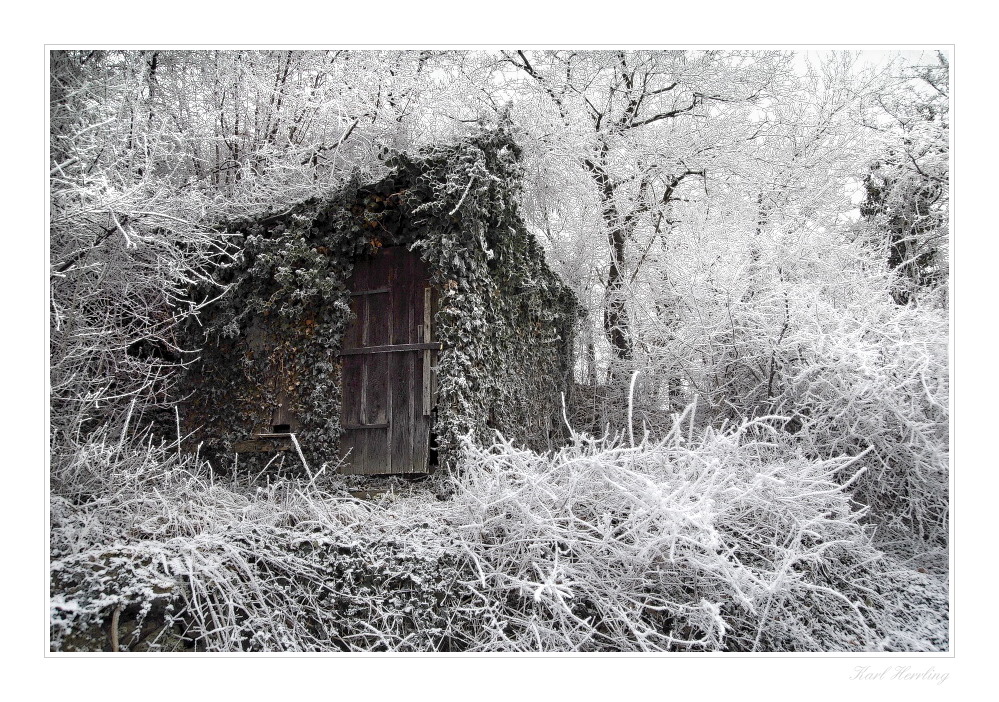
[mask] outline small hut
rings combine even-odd
[[[560,439],[562,396],[570,385],[572,333],[579,309],[575,296],[546,263],[543,251],[518,215],[517,198],[521,183],[518,146],[502,125],[450,146],[388,158],[389,174],[374,184],[361,184],[356,178],[336,194],[303,202],[286,211],[228,225],[238,251],[234,263],[224,266],[218,278],[230,288],[190,332],[203,352],[183,380],[182,417],[190,440],[217,465],[274,458],[274,452],[285,452],[286,462],[326,463],[348,474],[421,474],[456,462],[463,438],[489,442],[497,432],[536,450],[550,447]]]

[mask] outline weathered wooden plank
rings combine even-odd
[[[439,309],[440,291],[436,288],[431,288],[431,295],[430,299],[431,311],[431,324],[430,335],[428,340],[435,344],[437,351],[441,350],[442,346],[438,341],[436,330],[434,322]],[[436,407],[438,391],[438,353],[431,353],[431,408]]]
[[[359,432],[356,434],[363,438],[364,446],[362,455],[361,472],[365,474],[383,474],[393,472],[390,461],[389,444],[389,428]]]
[[[290,451],[293,447],[289,435],[282,439],[270,438],[262,438],[248,439],[235,442],[233,446],[234,452],[239,453],[270,452]]]
[[[426,416],[430,415],[431,409],[431,351],[426,349],[423,353],[422,380],[422,414]]]
[[[395,257],[395,269],[392,281],[391,304],[391,334],[389,343],[395,345],[408,344],[419,340],[409,338],[409,318],[412,313],[412,296],[413,282],[412,278],[413,256]]]
[[[367,309],[365,335],[363,339],[363,347],[391,345],[391,315],[390,292],[370,295],[365,297]]]
[[[361,291],[375,288],[376,286],[370,284],[370,277],[371,261],[367,258],[360,258],[354,261],[354,267],[351,275],[348,279],[348,288],[352,291]]]
[[[389,391],[389,359],[383,355],[374,354],[361,356],[365,369],[364,389],[365,397],[361,423],[368,424],[389,423],[390,400]],[[365,296],[368,310],[366,335],[364,342],[365,347],[389,345],[391,331],[391,293]],[[379,280],[389,280],[385,263],[386,257],[375,258],[372,268],[373,275]],[[369,431],[366,438],[369,442],[368,448],[375,461],[387,460],[388,456],[383,454],[373,435]],[[385,440],[387,454],[388,431]]]
[[[337,354],[340,356],[352,356],[372,354],[398,352],[430,350],[437,350],[441,349],[441,342],[431,342],[429,343],[400,344],[377,346],[373,346],[351,349],[346,349]]]
[[[395,473],[414,473],[417,469],[414,463],[414,438],[413,434],[414,404],[411,382],[414,375],[414,363],[416,352],[393,354],[389,357],[391,367],[390,381],[391,391],[391,462]]]
[[[365,366],[364,399],[360,424],[376,424],[388,422],[389,398],[389,357],[385,354],[373,354],[358,357]]]
[[[349,300],[352,316],[343,340],[343,348],[353,348],[363,345],[364,331],[366,324],[367,309],[366,296],[351,296]],[[365,290],[371,288],[368,282],[370,277],[370,261],[366,259],[359,259],[354,262],[353,271],[347,282],[348,290]]]
[[[377,294],[386,293],[390,291],[390,287],[382,287],[377,289],[353,291],[348,294],[353,297],[358,296]]]
[[[365,307],[363,298],[351,297],[349,301],[351,316],[344,335],[342,343],[342,348],[347,349],[359,347],[361,343],[360,331],[361,327],[360,321],[360,317],[364,312]]]
[[[362,432],[352,431],[351,435],[353,446],[352,460],[353,472],[363,474],[368,472],[368,467],[370,459],[370,452],[368,449],[370,442],[370,432]]]
[[[431,411],[431,382],[430,378],[431,368],[431,351],[428,349],[423,352],[424,358],[422,377],[423,415],[428,416]],[[430,286],[425,286],[423,290],[423,329],[424,337],[422,341],[429,342],[432,334],[432,321],[431,290]]]
[[[350,357],[342,359],[342,398],[341,421],[344,425],[353,424],[361,424],[361,410],[363,399],[363,359],[355,357]]]
[[[424,415],[422,411],[423,403],[421,378],[424,361],[424,353],[413,353],[413,371],[408,380],[408,385],[412,398],[412,428],[411,433],[413,437],[413,463],[415,472],[426,472],[428,463],[428,453],[427,449],[430,423],[430,417]]]
[[[343,472],[351,473],[355,471],[355,465],[357,462],[359,453],[356,439],[361,433],[353,431],[347,431],[340,437],[340,458],[345,461],[345,468]]]
[[[364,367],[361,359],[353,358],[344,358],[341,366],[342,404],[340,422],[345,427],[362,424],[361,418],[364,396],[363,388],[364,378]],[[346,348],[355,348],[363,345],[364,329],[366,325],[367,305],[366,296],[352,296],[349,300],[352,316],[345,334],[342,346]],[[363,433],[346,429],[340,439],[340,456],[350,467],[349,471],[354,472],[362,469],[365,440]],[[355,290],[369,289],[368,280],[369,262],[365,259],[359,259],[354,262],[354,269],[347,283],[348,289]]]

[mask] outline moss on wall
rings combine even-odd
[[[439,390],[434,429],[440,461],[453,464],[463,436],[489,442],[495,429],[534,448],[547,448],[560,433],[561,396],[570,378],[571,337],[579,306],[573,295],[544,262],[544,253],[517,213],[517,197],[521,181],[519,151],[506,126],[479,133],[454,146],[390,158],[391,175],[366,187],[354,181],[332,196],[305,201],[286,213],[226,225],[239,249],[235,263],[218,272],[229,290],[188,332],[205,351],[186,377],[185,422],[209,455],[221,456],[260,427],[268,426],[279,396],[289,398],[298,422],[297,435],[311,464],[336,461],[340,431],[340,367],[336,357],[350,316],[346,283],[356,259],[381,247],[403,245],[420,253],[441,296],[435,327],[443,345],[438,364]]]

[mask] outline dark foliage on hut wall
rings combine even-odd
[[[559,431],[560,396],[570,381],[572,332],[580,306],[571,292],[545,264],[543,252],[518,215],[516,202],[521,180],[519,150],[506,126],[483,131],[454,146],[433,149],[413,158],[401,154],[387,159],[393,173],[375,185],[362,186],[354,180],[332,197],[309,200],[282,214],[228,225],[228,230],[240,233],[236,262],[220,273],[231,289],[190,331],[205,349],[201,361],[188,376],[185,389],[199,398],[187,404],[185,424],[201,428],[195,438],[226,451],[257,428],[268,425],[280,389],[261,380],[280,377],[301,426],[298,435],[309,463],[334,461],[340,432],[340,367],[336,356],[349,319],[347,282],[354,259],[386,246],[405,245],[420,252],[440,293],[440,308],[435,322],[437,338],[444,344],[438,364],[439,391],[435,430],[441,462],[452,465],[463,435],[490,441],[493,429],[535,448],[548,448]],[[266,343],[250,344],[251,329],[266,330]]]

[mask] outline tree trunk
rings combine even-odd
[[[607,144],[601,144],[601,163],[587,158],[584,163],[598,188],[601,200],[603,218],[606,226],[611,258],[605,292],[604,321],[604,329],[615,357],[619,360],[630,360],[632,356],[632,342],[625,284],[625,261],[628,233],[619,213],[614,199],[615,187],[602,163],[607,151]]]

